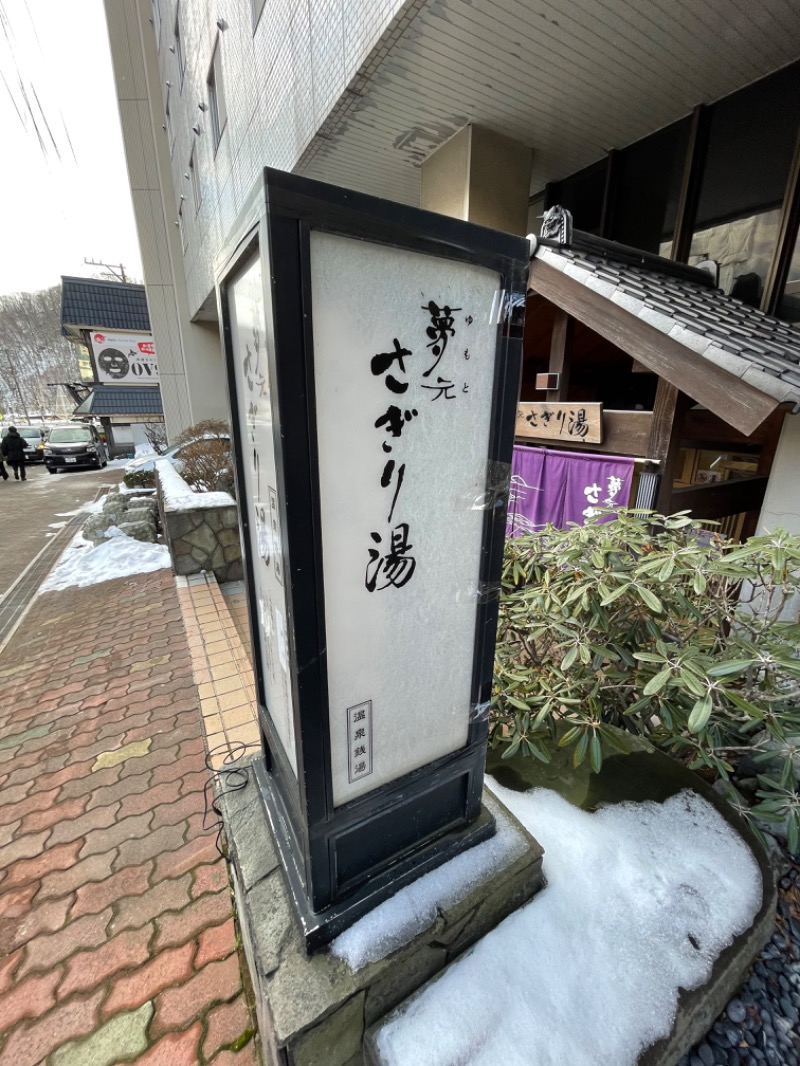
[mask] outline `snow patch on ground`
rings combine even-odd
[[[524,851],[527,842],[503,815],[497,812],[497,832],[492,838],[463,853],[399,891],[396,895],[367,914],[333,941],[330,949],[332,953],[346,962],[353,972],[369,963],[385,957],[410,941],[437,918],[437,906],[448,907],[466,894],[473,884],[484,878],[493,870],[511,863]]]
[[[61,522],[54,522],[48,524],[48,528],[55,529],[61,529],[67,525],[66,520]]]
[[[99,513],[103,508],[103,502],[105,497],[101,496],[98,500],[89,501],[76,509],[68,512],[62,512],[55,515],[56,518],[69,518],[81,514],[88,514]]]
[[[751,924],[762,900],[760,869],[747,846],[708,802],[686,790],[662,803],[627,803],[605,807],[594,814],[583,812],[549,789],[516,793],[491,782],[492,789],[543,845],[547,886],[536,898],[502,923],[408,1003],[383,1027],[377,1040],[385,1066],[498,1066],[634,1066],[642,1049],[670,1032],[677,1006],[678,988],[696,988],[705,982],[720,951]]]
[[[151,572],[171,565],[167,546],[138,541],[117,530],[109,539],[95,546],[80,533],[73,538],[54,569],[40,587],[39,594],[71,587],[83,587],[122,577]]]

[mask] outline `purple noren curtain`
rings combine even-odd
[[[507,536],[517,536],[537,531],[548,523],[562,529],[570,523],[583,524],[598,509],[616,504],[626,507],[630,494],[634,465],[632,458],[568,452],[519,445],[514,447],[507,527]]]

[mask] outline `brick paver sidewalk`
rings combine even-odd
[[[0,1066],[109,1066],[120,1061],[162,1066],[254,1066],[258,1057],[242,986],[226,866],[216,850],[214,832],[203,830],[205,763],[200,711],[172,573],[165,571],[40,596],[0,658]]]

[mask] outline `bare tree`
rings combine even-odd
[[[156,422],[146,422],[143,426],[144,432],[148,442],[156,453],[162,454],[167,450],[168,440],[164,420]]]
[[[181,445],[180,458],[182,464],[181,476],[198,491],[215,491],[223,486],[227,492],[231,481],[233,463],[231,451],[230,426],[226,421],[214,419],[207,419],[185,429],[175,442]]]
[[[61,334],[60,321],[61,287],[56,287],[32,293],[16,293],[0,297],[0,381],[5,402],[14,405],[29,420],[32,411],[42,417],[53,409],[56,398],[47,384],[52,381],[75,380],[78,375],[77,354],[74,345]]]

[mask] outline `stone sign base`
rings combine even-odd
[[[396,932],[385,957],[373,957],[355,970],[335,954],[336,942],[328,952],[307,956],[251,766],[222,775],[227,780],[221,800],[240,929],[255,996],[259,1029],[267,1066],[362,1066],[364,1032],[543,887],[542,848],[495,797],[484,791],[484,803],[504,834],[495,859],[484,874],[452,881],[430,915],[406,934]],[[435,873],[447,883],[446,864]]]

